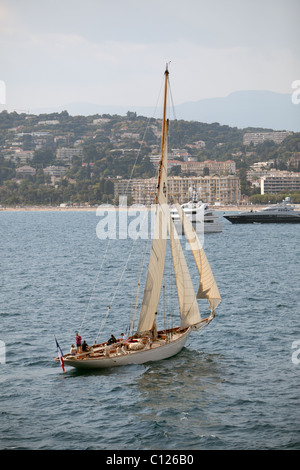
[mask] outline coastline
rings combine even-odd
[[[64,207],[56,206],[22,206],[0,207],[0,211],[7,212],[11,211],[18,212],[47,211],[57,211],[64,212],[79,211],[77,212],[86,211],[91,211],[104,210],[104,211],[125,209],[117,206],[112,206],[101,205],[97,206],[68,206]],[[217,206],[208,206],[214,211],[240,211],[261,210],[269,205],[239,205]],[[136,210],[136,211],[145,210],[150,210],[150,208],[145,206],[128,206],[127,209]]]

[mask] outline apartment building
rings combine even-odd
[[[48,175],[58,177],[63,177],[66,173],[66,167],[60,166],[49,166],[45,168],[44,168],[43,172]]]
[[[83,157],[83,149],[81,148],[70,148],[65,147],[57,149],[56,155],[56,159],[63,162],[67,163],[71,163],[74,156]]]
[[[26,165],[23,166],[16,169],[16,178],[24,178],[28,176],[35,176],[36,174],[36,169]]]
[[[296,173],[284,171],[276,171],[268,173],[270,175],[266,175],[261,178],[261,194],[272,193],[278,193],[287,191],[292,192],[296,191],[300,191],[300,173]]]
[[[233,204],[238,204],[241,198],[240,183],[238,176],[232,175],[227,176],[183,177],[177,176],[168,178],[169,202],[171,203],[177,201],[181,204],[188,201],[191,197],[193,189],[197,191],[202,201],[211,204],[217,203],[222,205]],[[157,187],[157,178],[151,178],[149,179],[117,180],[114,184],[115,198],[117,199],[121,196],[131,197],[135,204],[151,205],[155,203],[155,199]]]
[[[209,160],[201,162],[193,161],[189,160],[181,163],[181,171],[184,173],[195,173],[200,176],[200,175],[204,175],[205,168],[207,168],[210,174],[224,175],[235,174],[236,172],[236,166],[235,162],[230,160],[226,161],[213,161]]]
[[[4,156],[4,159],[15,163],[20,165],[24,165],[32,160],[34,156],[34,152],[32,151],[25,151],[19,148],[15,148],[14,150],[13,148],[13,153],[9,152]]]
[[[191,197],[191,194],[193,190],[197,191],[201,200],[209,204],[213,204],[217,203],[222,205],[235,204],[239,202],[241,198],[240,181],[238,177],[234,175],[212,175],[214,176],[174,177],[168,179],[169,197],[171,201],[176,199],[181,204],[188,201]]]
[[[245,145],[249,145],[252,143],[255,145],[260,144],[266,141],[272,141],[278,144],[282,142],[286,137],[292,134],[292,132],[286,131],[275,131],[271,132],[263,132],[245,133],[243,137],[243,144]]]

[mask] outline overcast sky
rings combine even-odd
[[[59,106],[74,102],[87,102],[103,105],[154,106],[158,96],[166,62],[172,61],[169,67],[173,100],[175,104],[213,97],[223,97],[236,90],[267,90],[285,93],[292,93],[291,83],[300,78],[300,0],[69,0],[0,0],[0,79],[6,83],[6,105],[0,105],[0,109],[29,110],[35,108]]]

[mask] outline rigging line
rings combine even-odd
[[[92,298],[93,297],[96,286],[98,284],[98,280],[103,267],[104,262],[107,254],[109,245],[110,243],[110,239],[108,239],[107,246],[104,254],[102,260],[98,273],[98,274],[95,281],[92,292],[90,296],[89,301],[80,326],[79,332],[82,330],[83,324],[85,320]]]
[[[175,107],[173,99],[171,87],[170,82],[168,77],[168,87],[170,99],[170,101],[172,104],[172,110],[174,117],[175,120],[177,120],[175,109]]]
[[[166,293],[165,286],[165,282],[163,285],[163,308],[164,324],[164,330],[166,331],[167,327],[166,329],[166,296],[165,298]]]
[[[109,306],[108,307],[107,311],[102,321],[98,332],[95,340],[95,344],[97,342],[98,338],[101,333],[106,321],[113,302],[116,296],[124,274],[127,268],[128,263],[131,257],[132,252],[136,242],[137,238],[136,238],[134,242],[133,241],[132,246],[122,272],[118,283],[112,298]]]
[[[174,310],[174,298],[177,296],[174,283],[175,282],[174,269],[171,250],[171,248],[169,245],[169,267],[167,275],[168,281],[167,304],[168,318],[168,322],[167,324],[168,328],[173,328]]]
[[[149,117],[147,121],[146,128],[143,135],[142,142],[141,142],[139,150],[138,150],[136,158],[132,168],[130,176],[127,184],[126,193],[127,193],[129,185],[132,179],[133,173],[135,169],[135,167],[139,158],[142,147],[143,146],[145,137],[148,130],[149,124],[152,117]],[[158,104],[163,86],[164,81],[162,80],[160,91],[158,95],[157,101],[153,112],[153,114],[154,116],[158,107]]]

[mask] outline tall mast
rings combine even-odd
[[[166,64],[166,69],[164,75],[165,75],[164,88],[164,96],[163,113],[162,132],[161,153],[161,158],[159,168],[158,181],[157,190],[156,201],[156,205],[158,202],[158,195],[160,187],[161,175],[163,168],[163,166],[165,155],[166,142],[168,126],[168,120],[166,120],[167,100],[167,91],[169,71],[168,70],[168,64]]]
[[[162,132],[162,141],[161,154],[163,158],[165,145],[166,133],[166,118],[167,98],[167,93],[168,79],[169,73],[168,68],[168,64],[166,64],[165,76],[164,95],[163,115]]]

